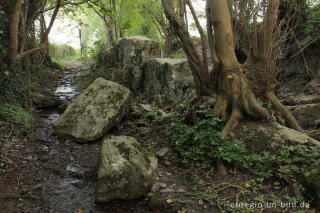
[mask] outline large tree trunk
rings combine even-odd
[[[273,34],[277,21],[278,8],[280,0],[272,0],[268,1],[268,5],[261,29],[258,34],[256,50],[256,54],[251,53],[245,65],[241,65],[238,61],[235,52],[234,40],[229,10],[227,0],[207,0],[207,21],[209,44],[213,62],[214,68],[210,73],[204,62],[206,58],[206,52],[201,54],[195,50],[194,45],[186,28],[179,20],[166,0],[162,0],[165,13],[181,42],[184,50],[188,58],[189,62],[195,82],[198,97],[189,104],[188,110],[193,109],[203,101],[203,96],[216,94],[217,100],[214,110],[221,120],[227,122],[221,132],[227,136],[243,117],[245,114],[255,119],[266,120],[273,119],[273,114],[277,113],[282,116],[290,127],[302,132],[302,130],[295,119],[290,113],[278,100],[274,94],[274,80],[272,74],[266,72],[274,73],[275,66],[271,66]],[[271,102],[275,108],[270,111],[263,107],[258,103],[257,98],[266,102]],[[203,46],[206,42],[201,27],[196,23],[201,36]],[[191,1],[187,1],[190,8],[194,14]],[[221,172],[225,172],[220,162]],[[215,85],[210,87],[209,85]]]

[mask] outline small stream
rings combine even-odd
[[[83,144],[79,144],[69,139],[58,138],[53,134],[52,127],[52,123],[62,114],[56,109],[46,109],[38,113],[39,118],[36,126],[35,137],[39,151],[38,164],[42,174],[38,179],[39,183],[43,185],[43,199],[46,205],[41,212],[63,213],[86,212],[102,212],[98,208],[94,201],[95,183],[95,176],[97,168],[97,164],[100,151],[100,143]],[[67,73],[61,78],[57,80],[57,88],[53,91],[64,101],[69,103],[81,92],[75,88],[75,78],[84,74],[81,72],[76,73]]]

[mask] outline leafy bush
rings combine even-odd
[[[13,122],[17,124],[25,126],[29,126],[30,124],[31,118],[30,114],[23,109],[20,105],[12,104],[7,104],[9,103],[0,106],[0,117],[10,122]]]
[[[13,102],[23,101],[26,98],[27,90],[25,86],[26,82],[26,75],[22,70],[22,66],[18,64],[14,64],[10,69],[5,69],[5,72],[0,72],[0,103],[4,103]]]
[[[292,175],[296,173],[301,173],[303,165],[310,164],[320,158],[320,147],[316,146],[300,145],[283,145],[277,153],[271,153],[267,152],[250,154],[245,146],[242,142],[226,137],[220,133],[222,125],[220,121],[213,112],[208,109],[197,111],[204,114],[204,119],[200,120],[196,125],[190,126],[182,122],[181,116],[173,119],[168,133],[176,149],[181,155],[184,163],[193,165],[198,167],[209,168],[213,168],[216,159],[221,159],[235,166],[243,168],[248,170],[252,173],[264,179],[270,177],[275,173],[280,178],[284,178]],[[294,164],[299,163],[299,168]]]

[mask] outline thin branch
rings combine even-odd
[[[184,25],[176,16],[172,7],[172,6],[169,5],[168,0],[162,0],[162,2],[165,14],[167,18],[171,24],[182,43],[183,49],[187,56],[195,82],[196,88],[197,88],[197,92],[204,92],[204,91],[208,92],[208,84],[209,76],[208,67],[205,67],[202,61],[201,56],[192,40],[188,31]]]
[[[304,49],[308,47],[310,45],[316,41],[318,40],[316,39],[313,40],[308,43],[300,50],[292,56],[289,58],[292,58],[304,51]]]
[[[84,0],[80,2],[66,2],[61,4],[61,7],[68,5],[79,5],[92,1],[90,0]],[[52,10],[56,8],[56,6],[52,6],[54,7],[47,8],[41,11],[38,12],[40,13],[44,13],[48,11]]]
[[[19,60],[31,54],[41,51],[45,46],[44,44],[40,45],[39,47],[31,49],[19,54],[19,55],[16,56],[15,60]]]
[[[201,38],[202,46],[202,52],[203,62],[206,67],[208,67],[208,63],[207,50],[206,46],[207,44],[207,40],[203,29],[199,21],[194,8],[190,0],[186,0],[186,2],[189,7],[193,17],[199,33]]]

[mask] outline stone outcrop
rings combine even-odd
[[[156,58],[148,61],[144,64],[143,69],[143,75],[142,86],[144,93],[149,97],[166,93],[168,93],[176,99],[183,99],[191,95],[194,89],[194,83],[187,59],[174,59],[160,58]]]
[[[103,76],[109,80],[119,83],[132,90],[141,89],[144,94],[149,97],[166,93],[171,95],[175,99],[180,100],[188,98],[194,94],[194,83],[187,59],[176,59],[160,58],[160,52],[159,43],[141,36],[134,36],[132,37],[125,37],[116,42],[111,46],[102,46],[99,52],[97,62],[98,67],[96,68]]]
[[[265,151],[276,152],[282,145],[286,145],[291,144],[291,145],[302,144],[308,144],[313,145],[320,146],[320,142],[304,134],[283,126],[277,123],[269,124],[265,122],[241,122],[233,131],[233,136],[237,139],[241,140],[245,143],[247,148],[252,152],[261,152]]]
[[[98,179],[96,191],[96,202],[108,202],[115,199],[121,199],[125,200],[138,198],[147,194],[155,182],[158,172],[158,166],[156,157],[146,152],[136,140],[136,138],[124,136],[112,136],[111,138],[107,138],[104,140],[100,157],[100,163],[97,180]]]
[[[291,112],[303,129],[318,128],[320,127],[320,103],[315,103],[317,104],[310,104],[295,106]]]
[[[53,127],[54,133],[60,136],[70,136],[74,138],[78,141],[93,141],[103,136],[121,120],[129,111],[131,103],[131,92],[126,88],[116,83],[106,80],[102,78],[98,78],[80,95],[70,104],[68,106],[64,113],[53,123]]]
[[[160,50],[159,43],[145,37],[139,36],[132,36],[130,37],[125,37],[121,39],[116,42],[111,46],[105,46],[101,47],[98,56],[97,62],[99,67],[96,69],[102,69],[106,74],[107,79],[121,84],[125,86],[130,89],[137,89],[141,88],[142,72],[142,66],[144,62],[148,60],[156,57],[160,57]]]

